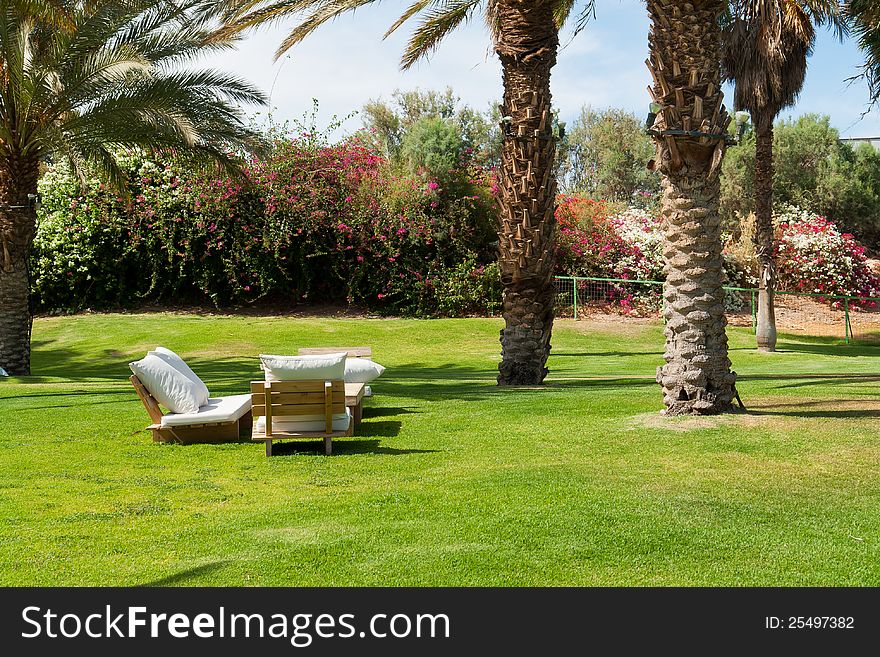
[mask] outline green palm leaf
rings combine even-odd
[[[0,0],[0,147],[0,167],[4,166],[4,150],[11,161],[20,156],[44,158],[58,155],[69,158],[77,171],[90,166],[116,184],[123,180],[112,159],[115,151],[137,149],[175,153],[205,163],[233,166],[231,153],[260,147],[259,136],[245,126],[241,106],[265,104],[265,95],[243,79],[213,70],[188,70],[185,65],[208,52],[230,44],[213,39],[213,28],[205,20],[193,17],[202,0],[57,0],[36,4],[14,0]]]

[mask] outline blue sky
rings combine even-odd
[[[313,97],[320,102],[319,123],[326,125],[333,114],[343,117],[373,98],[389,98],[394,89],[442,89],[450,85],[463,101],[482,110],[501,97],[500,66],[490,49],[486,29],[478,19],[454,32],[432,57],[404,73],[397,66],[408,34],[407,25],[383,42],[381,35],[409,2],[385,2],[348,15],[320,29],[275,64],[272,55],[285,32],[283,26],[258,31],[248,36],[237,50],[212,59],[211,65],[238,73],[270,93],[276,119],[300,118],[311,106]],[[583,105],[624,107],[641,115],[646,113],[649,76],[646,68],[648,19],[642,3],[635,0],[599,0],[597,19],[572,40],[570,30],[562,33],[562,47],[552,81],[554,103],[564,120],[572,121]],[[856,74],[862,57],[853,42],[841,44],[833,35],[823,30],[811,61],[804,90],[797,105],[782,114],[787,117],[809,112],[831,115],[832,123],[846,137],[880,136],[880,109],[859,120],[869,101],[864,83],[847,84],[844,80]],[[359,116],[345,122],[342,131],[351,132],[362,125]]]

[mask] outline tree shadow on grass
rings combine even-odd
[[[77,397],[84,396],[91,397],[111,395],[127,395],[131,392],[133,392],[133,388],[126,389],[122,387],[116,387],[112,388],[107,388],[87,390],[60,391],[48,391],[23,394],[16,392],[15,396],[5,397],[0,397],[0,401],[7,399],[48,398],[59,397]]]
[[[358,454],[375,455],[397,455],[437,453],[442,450],[428,449],[411,449],[382,446],[380,439],[368,439],[360,430],[357,436],[334,439],[332,446],[332,455],[354,455]],[[273,447],[273,459],[277,456],[304,455],[325,455],[323,439],[313,440],[292,440],[275,443]],[[367,425],[361,425],[362,429]]]
[[[28,403],[19,410],[40,410],[70,408],[81,408],[102,405],[127,404],[132,400],[127,398],[118,398],[120,399],[102,400],[95,400],[84,402],[75,401],[67,404],[62,403],[37,405]]]
[[[880,356],[880,345],[874,344],[841,344],[841,340],[834,338],[826,341],[820,337],[814,337],[808,342],[780,342],[777,346],[777,353],[800,353],[827,356],[859,357],[870,356]]]
[[[836,373],[826,373],[822,374],[810,373],[796,373],[792,374],[779,374],[739,375],[737,380],[742,382],[749,381],[792,381],[788,383],[776,385],[777,389],[783,389],[818,386],[823,384],[840,385],[880,382],[880,374]]]
[[[480,369],[452,364],[428,366],[422,363],[410,363],[389,369],[384,376],[371,384],[375,395],[380,397],[384,395],[429,401],[440,401],[455,400],[469,402],[478,402],[496,399],[505,399],[524,394],[552,394],[568,389],[604,390],[635,386],[643,386],[656,383],[653,376],[618,376],[610,375],[606,377],[570,376],[565,372],[558,372],[543,385],[499,387],[496,382],[496,370]]]
[[[497,387],[495,378],[497,374],[494,363],[487,362],[485,366],[475,367],[451,363],[433,364],[414,362],[390,367],[385,375],[371,384],[376,395],[407,398],[431,402],[453,400],[476,402],[497,399],[515,399],[524,394],[549,394],[567,390],[584,392],[622,390],[656,385],[653,373],[635,374],[610,372],[594,375],[555,369],[544,386],[528,387]],[[108,380],[120,385],[112,390],[76,391],[69,393],[50,392],[45,395],[72,394],[79,395],[130,394],[132,403],[138,402],[133,389],[127,384],[129,359],[141,356],[108,349],[98,356],[55,346],[53,341],[34,341],[34,371],[39,375],[60,377],[72,382],[88,379]],[[214,397],[248,393],[250,380],[262,380],[258,357],[233,356],[224,358],[191,357],[183,355],[195,372],[205,381]],[[740,375],[740,381],[790,380],[789,387],[809,386],[827,379],[839,384],[880,380],[880,375],[791,373]],[[880,348],[867,346],[841,346],[832,338],[813,338],[810,343],[798,337],[799,342],[782,342],[781,347],[819,355],[880,356]],[[646,356],[660,353],[639,351],[589,352],[570,351],[553,356],[574,357],[603,355],[620,356]],[[365,405],[366,417],[378,417],[414,411],[404,410],[393,411],[371,406],[369,400]],[[23,380],[38,383],[42,377],[34,376]],[[113,403],[104,400],[95,403]]]
[[[799,376],[790,378],[807,379],[775,386],[779,389],[789,389],[807,387],[815,387],[825,384],[829,384],[837,386],[852,384],[860,384],[876,382],[880,382],[880,375],[867,375],[849,374],[851,375],[831,376],[811,376],[807,377]]]
[[[386,417],[407,414],[414,414],[421,413],[424,411],[416,410],[410,410],[415,407],[372,407],[365,404],[363,408],[363,418],[368,419],[378,417]]]
[[[157,587],[174,586],[182,584],[188,580],[212,573],[226,565],[230,561],[226,560],[220,560],[187,569],[159,579],[140,585],[140,587]]]
[[[563,357],[620,357],[643,356],[655,355],[656,356],[662,356],[664,352],[662,351],[618,351],[596,352],[564,352],[560,353],[555,351],[551,352],[550,358]]]
[[[433,450],[412,450],[388,448],[380,445],[380,438],[391,438],[400,434],[401,422],[397,421],[363,421],[355,430],[355,436],[334,438],[332,448],[334,454],[374,453],[379,454],[397,454],[420,453]],[[288,439],[281,439],[272,446],[273,456],[297,454],[324,454],[324,440],[320,438],[300,439],[292,438]]]
[[[747,415],[771,417],[789,417],[805,419],[812,418],[826,418],[830,419],[855,418],[863,419],[868,418],[880,418],[880,409],[849,410],[834,410],[830,409],[812,410],[787,411],[765,410],[750,409],[746,411]]]
[[[98,354],[93,353],[85,354],[72,349],[58,347],[48,340],[33,340],[32,345],[32,377],[21,377],[22,382],[39,383],[50,377],[63,378],[73,382],[95,379],[105,379],[124,382],[132,374],[127,363],[144,357],[144,352],[131,353],[117,350],[105,349]],[[247,382],[263,378],[258,355],[250,357],[208,358],[192,357],[182,354],[189,365],[209,386],[214,385],[220,392],[230,388],[247,390]]]

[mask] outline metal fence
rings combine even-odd
[[[880,298],[828,295],[786,291],[777,291],[775,295],[777,330],[782,333],[842,338],[846,343],[853,341],[880,343]],[[554,279],[557,292],[556,316],[580,319],[602,315],[613,315],[643,317],[661,317],[663,281],[649,281],[561,276]],[[756,321],[758,289],[725,287],[728,324],[735,326],[751,326],[754,331]]]

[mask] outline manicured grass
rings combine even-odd
[[[480,319],[426,321],[136,314],[40,319],[34,324],[34,377],[0,381],[0,585],[880,585],[880,348],[782,336],[780,354],[756,354],[748,330],[731,329],[732,360],[741,377],[739,390],[751,413],[720,418],[666,419],[659,416],[660,393],[652,377],[663,356],[660,325],[559,321],[556,328],[548,387],[502,391],[494,386],[500,320]],[[320,456],[318,442],[292,445],[266,460],[261,444],[182,446],[153,444],[143,430],[148,418],[127,381],[127,363],[159,343],[182,353],[215,394],[245,393],[248,380],[259,377],[257,353],[295,353],[298,347],[369,344],[388,371],[376,383],[359,436],[337,441],[333,457]]]

